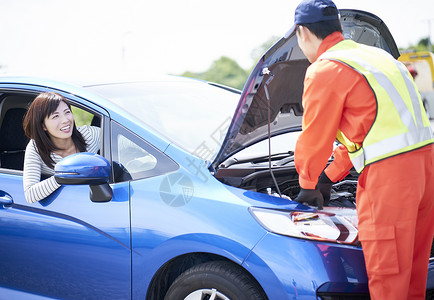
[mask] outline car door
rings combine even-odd
[[[62,186],[47,198],[32,204],[26,202],[23,190],[22,171],[0,167],[0,295],[9,299],[27,296],[34,294],[46,297],[68,299],[131,299],[131,257],[129,207],[129,181],[112,184],[113,198],[109,203],[94,203],[89,198],[89,185],[78,185]],[[109,124],[107,116],[102,116],[101,130],[107,131]]]

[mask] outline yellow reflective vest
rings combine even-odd
[[[325,52],[318,58],[337,61],[346,64],[364,76],[374,93],[377,104],[377,113],[372,125],[361,145],[352,142],[339,130],[336,139],[347,147],[351,161],[357,172],[361,172],[366,165],[434,143],[434,137],[429,120],[423,106],[420,95],[414,82],[406,67],[386,52],[378,48],[359,44],[351,40],[343,40]]]

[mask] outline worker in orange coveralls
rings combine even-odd
[[[303,130],[297,142],[295,152],[295,164],[298,172],[301,189],[296,201],[317,205],[319,209],[329,201],[332,184],[344,178],[353,166],[360,174],[356,197],[357,205],[359,237],[363,249],[369,282],[371,299],[424,299],[430,250],[434,229],[434,176],[433,172],[434,142],[433,133],[416,87],[407,69],[385,51],[356,43],[343,37],[338,10],[331,0],[307,0],[300,3],[295,12],[295,23],[292,30],[296,31],[299,46],[311,63],[305,75],[303,98]],[[327,167],[328,160],[333,151],[333,145],[335,138],[341,143],[334,151],[334,161]]]

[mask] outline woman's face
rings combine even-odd
[[[71,138],[72,133],[73,129],[74,119],[73,115],[71,111],[65,102],[61,101],[55,111],[46,117],[43,124],[43,128],[48,134],[53,142],[57,139],[67,139]]]

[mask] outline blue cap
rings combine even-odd
[[[303,0],[297,7],[295,11],[295,24],[301,24],[314,23],[322,21],[333,20],[339,20],[339,12],[336,6],[333,1],[329,0]],[[336,9],[329,12],[325,12],[325,8],[330,7]]]
[[[339,20],[340,16],[337,8],[333,1],[329,0],[304,0],[300,2],[295,11],[294,24],[290,29],[285,35],[286,38],[292,33],[293,33],[297,24],[305,24],[314,23],[322,21],[333,20]],[[334,8],[335,9],[324,10],[328,7]]]

